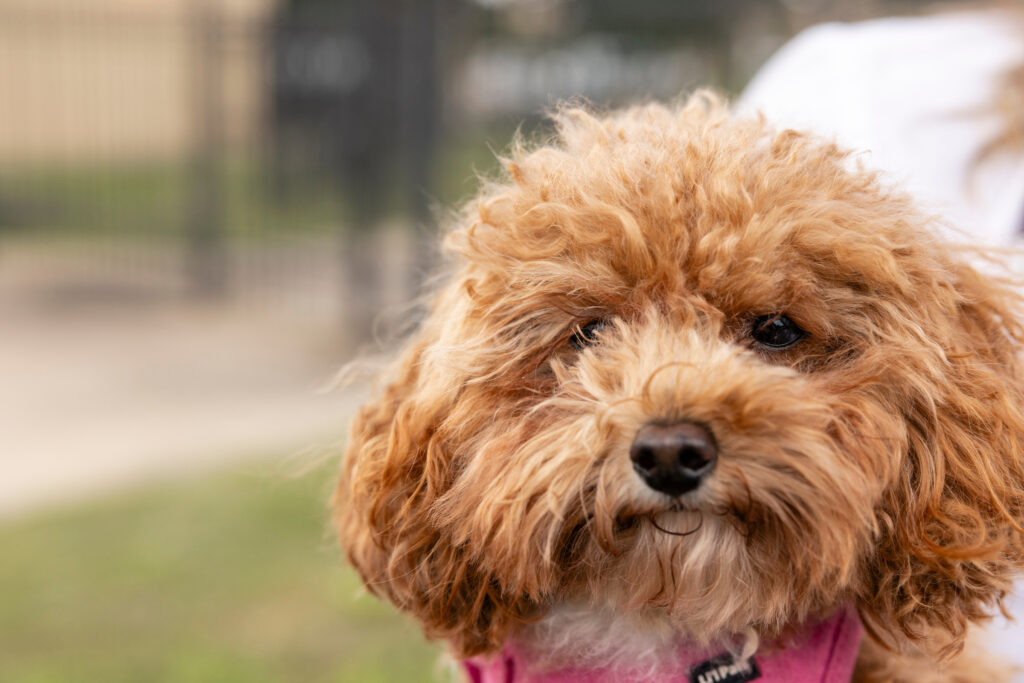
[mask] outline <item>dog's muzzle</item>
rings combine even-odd
[[[717,448],[713,433],[705,426],[691,421],[682,421],[668,424],[660,423],[650,423],[639,429],[629,452],[635,470],[648,486],[655,490],[674,496],[679,496],[698,487],[702,479],[714,469],[717,458]]]

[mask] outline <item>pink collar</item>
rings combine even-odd
[[[851,679],[862,634],[862,626],[853,608],[844,608],[826,620],[809,622],[793,639],[791,646],[765,655],[757,654],[747,662],[734,663],[729,653],[705,650],[699,652],[681,647],[676,671],[661,673],[652,678],[644,678],[650,683],[743,683],[756,680],[760,683],[846,683]],[[510,648],[506,648],[499,657],[492,659],[474,658],[463,662],[471,683],[608,683],[624,680],[622,676],[608,670],[566,669],[539,673],[531,672],[525,659]]]

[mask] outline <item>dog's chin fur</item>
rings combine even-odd
[[[758,120],[733,118],[716,98],[701,93],[679,107],[648,105],[600,117],[575,108],[557,113],[558,139],[531,150],[517,144],[505,162],[507,179],[487,185],[446,239],[454,269],[382,390],[355,419],[334,504],[341,541],[369,588],[419,619],[428,634],[445,639],[459,656],[498,652],[509,639],[558,643],[556,650],[580,661],[628,658],[655,667],[660,644],[778,637],[803,620],[853,603],[874,640],[892,649],[928,652],[937,661],[957,653],[970,625],[996,609],[1022,559],[1021,524],[1024,519],[1024,424],[1018,299],[1008,287],[982,276],[934,238],[930,220],[832,145]],[[634,471],[628,451],[639,429],[650,422],[697,421],[714,433],[718,464],[696,490],[673,499],[648,487]],[[789,349],[772,349],[757,341],[752,321],[776,313],[790,317],[807,335]],[[618,638],[596,638],[592,632],[607,619],[620,626]],[[582,344],[578,329],[597,319],[604,326]]]
[[[694,646],[693,640],[685,636],[665,610],[654,608],[623,610],[613,604],[563,602],[552,607],[543,618],[520,629],[510,639],[510,647],[528,660],[533,671],[560,670],[583,662],[593,669],[615,672],[615,681],[642,681],[655,679],[671,670],[678,660],[681,649]],[[731,651],[741,660],[751,656],[757,649],[759,638],[752,629],[746,633],[715,643],[718,647]]]
[[[669,667],[686,641],[663,610],[649,608],[632,611],[624,611],[613,606],[587,603],[562,603],[549,610],[544,618],[521,629],[513,637],[511,646],[527,658],[533,670],[541,671],[565,668],[583,661],[596,670],[615,671],[618,680],[651,680]]]

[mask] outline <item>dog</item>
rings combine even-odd
[[[418,330],[352,425],[333,505],[340,542],[369,590],[393,603],[464,661],[470,680],[843,681],[998,681],[1008,675],[970,635],[998,607],[1024,561],[1024,420],[1021,301],[1009,283],[987,276],[933,234],[934,221],[835,144],[737,115],[716,95],[700,92],[673,105],[648,104],[602,114],[567,105],[553,114],[556,133],[547,144],[514,143],[503,163],[505,173],[465,206],[444,242],[453,264]]]

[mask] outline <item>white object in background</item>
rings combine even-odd
[[[885,171],[892,182],[910,190],[925,208],[939,212],[954,226],[973,242],[1005,247],[1017,238],[1024,208],[1024,155],[997,153],[977,162],[980,150],[1001,132],[1002,121],[993,107],[1000,78],[1012,67],[1024,64],[1024,22],[1008,12],[992,10],[941,14],[917,18],[889,18],[854,24],[823,24],[804,31],[780,49],[753,78],[737,103],[739,110],[760,111],[778,125],[807,130],[835,138],[840,145],[858,151],[866,164]]]

